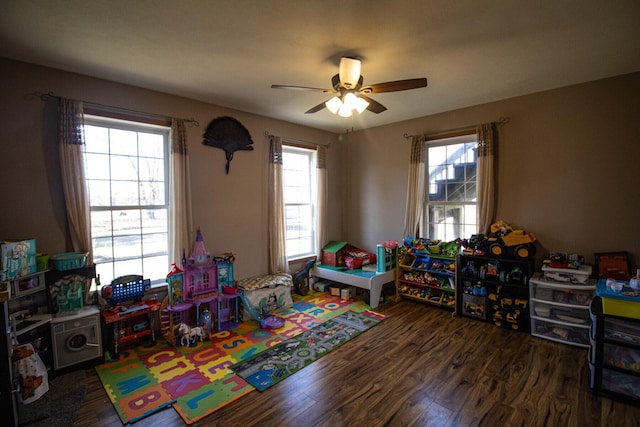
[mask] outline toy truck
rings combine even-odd
[[[535,247],[534,242],[537,240],[535,234],[530,232],[528,233],[523,230],[513,230],[509,224],[499,221],[491,225],[491,235],[487,240],[488,250],[490,254],[497,257],[508,256],[520,259],[527,259],[535,256]]]

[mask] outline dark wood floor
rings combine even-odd
[[[388,317],[385,321],[294,375],[263,392],[254,391],[195,424],[201,426],[523,426],[640,426],[640,408],[593,395],[589,388],[589,372],[586,349],[556,343],[469,319],[453,316],[451,311],[406,300],[397,303],[387,302],[376,309]],[[122,425],[93,369],[87,369],[88,393],[77,419],[77,427]],[[158,426],[181,426],[185,423],[171,407],[135,423],[135,427]]]

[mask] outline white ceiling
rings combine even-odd
[[[100,0],[1,0],[0,5],[0,56],[134,85],[338,133],[353,129],[357,130],[573,84],[640,71],[640,1],[636,0],[283,0]],[[330,78],[337,73],[339,57],[346,54],[361,57],[364,85],[409,78],[428,77],[428,87],[408,91],[370,95],[389,109],[379,115],[366,111],[357,118],[340,118],[324,109],[312,115],[303,112],[329,98],[322,93],[270,89],[271,84],[279,84],[331,88]]]

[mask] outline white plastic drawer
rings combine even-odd
[[[533,311],[533,316],[543,318],[552,321],[580,325],[591,325],[590,312],[581,306],[559,305],[546,304],[538,302],[532,303]]]
[[[589,337],[589,325],[571,325],[564,323],[560,323],[548,321],[536,318],[531,318],[532,328],[531,333],[536,336],[563,343],[585,347],[589,347],[590,342]]]
[[[595,293],[595,287],[587,286],[554,284],[541,280],[537,274],[530,280],[531,292],[531,297],[539,300],[543,300],[559,304],[574,305],[588,307]]]

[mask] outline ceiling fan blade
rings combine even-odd
[[[361,94],[357,95],[370,103],[369,104],[366,109],[374,113],[378,114],[386,110],[387,110],[387,108],[378,102],[368,97]]]
[[[321,110],[326,107],[325,102],[322,103],[317,105],[305,112],[305,114],[309,114],[317,112]]]
[[[328,89],[309,87],[300,86],[278,85],[271,85],[271,88],[278,89],[294,90],[301,91],[310,91],[328,93],[336,93],[336,90],[332,89]]]
[[[427,86],[427,78],[417,78],[415,79],[410,79],[387,82],[369,85],[361,88],[361,93],[371,94],[401,91],[419,88]]]

